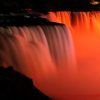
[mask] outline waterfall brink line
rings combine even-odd
[[[62,80],[62,76],[63,73],[67,75],[65,77],[70,81],[72,81],[70,77],[70,79],[67,78],[71,75],[73,76],[76,71],[76,66],[73,43],[72,44],[72,39],[70,31],[62,24],[58,24],[53,25],[49,24],[48,25],[22,26],[14,26],[0,27],[0,65],[7,67],[9,65],[14,67],[14,69],[33,79],[33,81],[38,88],[46,94],[53,98],[55,93],[57,92],[59,88],[58,87],[62,86],[62,81],[60,83],[59,79]],[[55,87],[55,91],[54,92],[52,91]]]
[[[68,11],[70,12],[64,11],[61,12],[57,12],[53,13],[55,12],[51,12],[48,14],[48,18],[50,21],[62,23],[66,25],[68,27],[69,27],[72,32],[72,33],[79,34],[87,34],[88,32],[88,35],[90,31],[88,30],[96,31],[94,32],[98,34],[98,31],[100,31],[100,27],[99,29],[100,23],[100,11],[83,12],[72,12]],[[91,32],[90,34],[92,34]]]

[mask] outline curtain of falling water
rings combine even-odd
[[[54,12],[50,12],[48,16],[48,19],[52,21],[57,22],[64,23],[71,31],[74,43],[75,50],[77,63],[78,64],[77,68],[78,68],[77,85],[76,83],[77,91],[76,93],[79,95],[72,97],[73,99],[70,98],[69,100],[96,100],[100,100],[100,13],[99,11],[97,12]]]
[[[70,93],[72,91],[69,91],[70,88],[72,88],[73,84],[71,76],[75,76],[74,71],[76,74],[76,64],[72,39],[70,32],[63,24],[54,24],[52,25],[45,25],[27,26],[18,27],[14,26],[4,27],[0,27],[0,65],[7,66],[11,65],[15,68],[14,69],[20,72],[33,79],[34,82],[37,87],[43,92],[52,98],[59,98],[58,94],[59,95],[61,95],[65,93],[63,90],[65,87],[66,89],[66,93]],[[66,87],[65,86],[64,84],[66,84]],[[69,88],[68,90],[67,89],[68,88]]]
[[[66,12],[57,12],[53,13],[55,12],[50,12],[48,15],[48,19],[55,22],[63,23],[69,27],[71,31],[72,29],[76,35],[78,33],[83,34],[87,33],[85,34],[89,33],[88,34],[90,33],[91,35],[90,30],[91,28],[92,34],[94,30],[97,34],[99,30],[100,32],[100,27],[99,29],[100,23],[100,14],[99,10],[98,12],[68,12],[64,11]]]

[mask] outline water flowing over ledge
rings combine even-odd
[[[77,71],[78,74],[77,79],[78,80],[76,85],[77,89],[77,95],[69,96],[69,100],[99,100],[100,98],[100,63],[100,12],[98,11],[94,11],[96,12],[54,12],[50,12],[48,16],[48,19],[55,22],[64,23],[71,31],[72,38],[74,43],[74,48],[76,56],[77,66],[78,70]],[[72,91],[75,90],[73,87]],[[63,100],[65,100],[66,96]],[[64,96],[63,94],[62,99]]]
[[[75,59],[73,43],[71,34],[70,33],[69,29],[66,28],[65,25],[62,24],[52,23],[40,24],[28,26],[10,26],[0,27],[0,65],[7,67],[8,66],[14,66],[14,69],[22,73],[30,78],[32,78],[36,86],[43,92],[53,98],[54,98],[59,94],[63,93],[63,89],[65,88],[65,80],[67,84],[66,87],[67,88],[68,88],[71,83],[71,86],[73,86],[74,76],[75,78],[76,73],[76,63]],[[67,89],[67,94],[69,92]],[[63,85],[64,85],[64,87],[62,87]]]
[[[14,24],[9,26],[1,26],[0,29],[0,64],[6,67],[6,66],[10,65],[14,66],[14,69],[17,70],[22,73],[31,78],[32,78],[35,83],[36,86],[43,92],[52,98],[56,100],[74,100],[100,100],[100,27],[99,29],[100,23],[100,12],[50,12],[48,16],[48,20],[53,21],[53,23],[47,21],[41,21],[41,24],[38,22],[32,25],[20,25],[14,26]],[[63,23],[66,25],[54,23],[55,22]]]

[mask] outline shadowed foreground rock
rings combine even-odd
[[[23,75],[13,70],[12,67],[5,68],[1,67],[0,68],[0,100],[11,100],[9,99],[14,100],[20,100],[18,99],[23,100],[27,100],[25,99],[30,100],[50,100],[50,98],[46,96],[42,93],[34,86],[33,85],[32,81]]]

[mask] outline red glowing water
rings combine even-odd
[[[41,26],[40,25],[33,27],[34,26],[28,27],[24,27],[26,26],[20,27],[0,27],[0,65],[2,65],[6,66],[10,65],[14,66],[14,69],[19,71],[20,72],[33,79],[33,80],[35,84],[41,91],[55,100],[100,100],[100,27],[99,29],[100,23],[100,13],[98,12],[72,12],[74,13],[68,12],[57,12],[55,13],[51,12],[48,16],[49,20],[66,24],[67,26],[65,30],[65,26],[45,26],[47,25]]]
[[[74,87],[73,86],[73,83],[75,83],[76,72],[77,72],[76,68],[76,64],[73,45],[72,40],[72,38],[69,30],[63,25],[39,25],[35,26],[31,26],[25,27],[27,26],[19,27],[12,26],[8,27],[0,27],[0,65],[6,66],[10,65],[14,66],[14,69],[22,73],[32,79],[34,83],[41,91],[49,96],[54,99],[61,98],[62,98],[63,95],[69,94],[72,92],[70,88]],[[66,92],[65,90],[66,88]]]
[[[68,100],[100,100],[100,12],[72,12],[74,13],[68,12],[55,12],[57,13],[50,12],[48,16],[48,18],[52,21],[63,23],[67,25],[70,29],[71,30],[74,43],[75,51],[76,55],[77,67],[77,76],[76,80],[73,84],[73,87],[69,89],[69,93],[71,94],[67,94],[66,90],[67,91],[68,90],[67,88],[63,89],[64,90],[66,95],[64,95],[64,93],[61,95],[63,99],[59,99],[60,97],[58,94],[58,100],[67,100],[67,98],[69,98]],[[71,85],[68,86],[71,87]],[[65,80],[67,81],[66,78]]]

